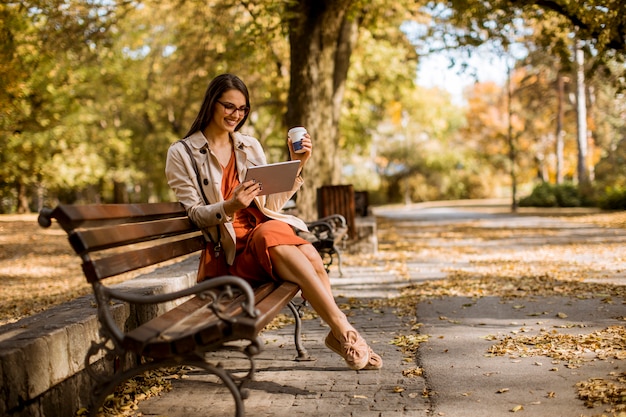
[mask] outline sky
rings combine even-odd
[[[471,59],[457,57],[457,64],[450,69],[450,59],[443,54],[431,54],[420,58],[417,76],[417,84],[424,87],[437,87],[450,92],[453,104],[464,105],[463,92],[464,88],[476,82],[493,81],[502,86],[506,82],[507,72],[506,60],[492,52],[478,50]],[[461,70],[461,58],[469,67],[464,74]]]
[[[427,27],[423,24],[413,21],[407,21],[402,24],[401,29],[413,41],[419,56],[418,71],[416,79],[417,84],[424,87],[438,87],[449,92],[454,103],[460,105],[466,104],[463,98],[463,90],[468,86],[476,82],[483,82],[492,81],[504,86],[507,76],[507,59],[503,54],[502,48],[498,46],[498,42],[492,42],[488,41],[475,48],[471,49],[471,56],[459,50],[445,49],[445,45],[436,38],[427,38]],[[524,54],[524,50],[520,47],[520,51],[515,51],[514,55]],[[456,64],[450,68],[451,58],[453,58]],[[429,52],[437,49],[442,52]],[[463,72],[463,65],[467,66]]]

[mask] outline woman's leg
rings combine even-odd
[[[327,289],[328,292],[332,294],[332,291],[329,277],[327,272],[319,253],[312,244],[305,244],[297,246],[297,247],[307,258],[313,266],[316,272],[318,277],[323,283]]]
[[[330,282],[318,253],[313,254],[308,247],[315,249],[310,245],[279,245],[269,249],[270,256],[274,272],[283,279],[298,284],[304,296],[319,315],[331,328],[331,332],[326,338],[326,345],[344,358],[349,367],[353,369],[379,369],[383,366],[381,357],[371,350],[371,349],[350,323],[345,315],[336,304],[331,290]]]
[[[283,280],[295,283],[301,288],[303,295],[320,316],[331,328],[334,335],[338,338],[350,330],[354,330],[353,326],[349,323],[346,316],[339,308],[335,302],[327,275],[320,260],[322,275],[319,269],[319,265],[312,263],[307,255],[307,250],[302,251],[299,246],[289,245],[280,245],[269,248],[272,266],[277,276],[280,276]]]

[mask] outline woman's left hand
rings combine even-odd
[[[310,135],[307,132],[302,139],[302,147],[304,150],[304,152],[298,153],[294,152],[292,143],[289,139],[287,140],[290,154],[291,160],[298,160],[301,162],[300,167],[303,168],[307,160],[311,157],[312,151],[312,143]]]

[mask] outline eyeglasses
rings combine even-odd
[[[237,107],[232,103],[225,103],[218,100],[215,100],[224,107],[224,111],[226,115],[232,115],[236,111],[240,112],[245,116],[247,115],[250,110],[250,108],[246,106]]]

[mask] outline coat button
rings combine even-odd
[[[207,152],[208,151],[204,148],[203,147],[200,151],[201,154],[206,154]]]
[[[204,185],[208,185],[209,183],[208,179],[204,179],[203,182]]]

